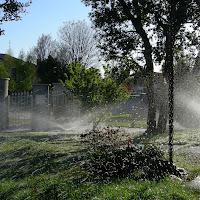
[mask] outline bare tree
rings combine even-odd
[[[46,34],[43,34],[38,38],[36,46],[35,45],[31,51],[31,53],[34,59],[35,60],[39,59],[40,61],[44,61],[43,60],[48,58],[49,54],[50,55],[53,57],[55,57],[56,53],[56,41],[52,39],[52,38],[50,34],[44,35]]]
[[[61,27],[58,32],[59,42],[59,59],[62,63],[66,64],[70,64],[73,61],[78,61],[82,63],[85,67],[97,66],[99,64],[99,60],[98,51],[96,45],[96,41],[94,37],[94,32],[90,26],[84,21],[79,21],[77,22],[71,21],[63,23],[65,25]]]

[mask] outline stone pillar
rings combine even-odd
[[[32,124],[32,130],[35,131],[48,131],[49,129],[49,90],[49,84],[34,84],[33,87],[33,109]]]
[[[9,125],[8,110],[9,112],[8,107],[8,88],[9,80],[11,79],[7,78],[0,78],[0,116],[1,114],[0,121],[0,130],[4,130],[4,129],[8,128]]]

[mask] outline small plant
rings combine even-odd
[[[91,132],[88,134],[86,136],[89,142],[89,148],[86,161],[84,165],[88,171],[92,173],[96,176],[97,175],[109,177],[126,177],[130,176],[136,179],[159,179],[164,177],[169,174],[173,174],[177,175],[176,167],[164,159],[164,154],[159,148],[154,145],[150,144],[141,145],[137,144],[134,144],[129,134],[123,129],[119,127],[115,129],[107,127],[100,131],[100,130]]]

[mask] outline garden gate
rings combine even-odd
[[[30,129],[31,127],[31,119],[33,104],[33,93],[28,91],[25,91],[21,92],[10,92],[9,97],[9,115],[8,113],[9,119],[9,128],[26,128]]]
[[[70,121],[74,117],[79,115],[79,109],[78,107],[79,103],[74,99],[72,94],[68,91],[63,88],[62,84],[53,84],[53,88],[50,90],[48,84],[37,84],[33,85],[33,91],[14,92],[10,92],[8,99],[8,115],[9,129],[29,129],[35,131],[46,131],[50,129],[55,127],[57,123],[65,123]]]

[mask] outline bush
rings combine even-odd
[[[101,75],[100,70],[92,67],[87,69],[79,62],[72,62],[67,68],[69,75],[65,74],[66,78],[64,83],[61,81],[66,89],[70,91],[74,96],[76,98],[81,102],[81,111],[84,115],[86,113],[91,114],[92,118],[93,126],[93,130],[95,130],[100,122],[108,111],[112,106],[123,102],[130,97],[130,93],[123,85],[118,83],[105,74],[103,79]]]
[[[168,174],[174,174],[176,170],[176,167],[168,162],[169,161],[164,160],[163,153],[159,148],[154,145],[150,144],[143,145],[135,144],[134,145],[130,138],[130,135],[126,133],[123,129],[119,128],[115,129],[111,129],[107,128],[100,131],[91,132],[86,136],[89,142],[89,148],[87,154],[87,158],[84,167],[86,167],[88,171],[92,173],[96,176],[97,175],[105,177],[124,177],[131,176],[136,179],[159,179],[164,177]]]

